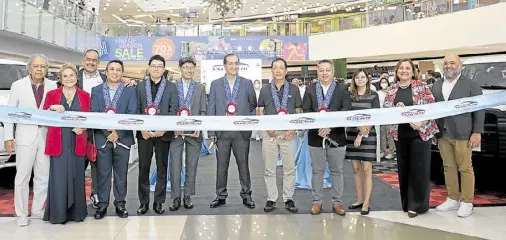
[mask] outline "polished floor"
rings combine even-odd
[[[64,225],[54,225],[38,220],[31,220],[30,225],[26,227],[17,227],[15,218],[11,217],[0,218],[0,239],[28,239],[32,240],[51,239],[91,239],[96,240],[111,239],[141,239],[145,240],[156,239],[206,239],[210,240],[237,239],[245,239],[249,240],[266,239],[296,240],[301,239],[358,239],[362,240],[375,239],[381,240],[426,239],[460,240],[475,239],[505,239],[506,233],[506,207],[484,207],[475,209],[475,214],[468,218],[458,218],[455,212],[439,213],[432,210],[428,213],[410,220],[405,213],[397,211],[383,211],[371,212],[370,216],[364,217],[350,212],[344,217],[333,214],[324,214],[317,216],[304,214],[286,215],[209,215],[175,216],[154,216],[132,217],[125,219],[120,219],[116,217],[107,217],[102,220],[96,220],[89,218],[83,223],[68,223]]]

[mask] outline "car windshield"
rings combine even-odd
[[[9,90],[13,82],[27,76],[28,75],[28,71],[27,71],[25,66],[21,65],[0,64],[0,90]]]
[[[506,62],[498,62],[494,63],[483,63],[471,64],[465,65],[462,74],[472,79],[477,83],[484,89],[506,89]]]

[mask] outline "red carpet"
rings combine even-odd
[[[491,206],[506,205],[506,195],[502,193],[486,192],[488,193],[475,193],[475,198],[473,204],[476,206]],[[443,184],[442,186],[433,184],[431,186],[430,200],[429,207],[435,207],[441,204],[446,200],[447,196],[447,192],[445,187]],[[398,174],[394,172],[389,173],[383,173],[375,174],[375,176],[392,186],[399,188]]]
[[[12,189],[0,188],[0,216],[12,216],[15,214],[14,203],[14,190]],[[90,177],[85,179],[86,189],[86,200],[89,200],[89,198],[91,191],[91,181]],[[31,211],[31,207],[33,195],[30,188],[29,204],[29,208]]]

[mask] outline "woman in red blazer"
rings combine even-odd
[[[70,220],[81,222],[87,217],[87,210],[85,192],[85,160],[87,140],[87,134],[86,129],[75,127],[76,128],[48,127],[45,153],[50,156],[50,167],[48,193],[43,221],[49,221],[54,224],[63,224]],[[62,86],[47,93],[43,109],[61,113],[65,111],[82,112],[89,112],[91,107],[90,104],[90,95],[77,87],[77,70],[75,66],[71,64],[64,64],[61,68],[59,73]],[[61,120],[70,121],[79,121],[85,117],[77,115],[66,116]]]

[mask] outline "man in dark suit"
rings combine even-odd
[[[481,134],[484,128],[485,110],[481,110],[476,112],[460,114],[455,116],[451,116],[437,120],[439,129],[443,130],[438,136],[440,153],[443,160],[446,187],[448,191],[448,197],[446,201],[435,209],[438,211],[445,211],[458,210],[457,215],[460,217],[469,217],[473,212],[474,189],[475,181],[474,172],[472,164],[472,148],[476,148],[480,146],[481,140]],[[432,89],[436,102],[447,101],[480,95],[482,95],[482,91],[479,85],[467,77],[461,75],[462,64],[458,55],[450,55],[445,57],[444,62],[444,80],[435,82]],[[459,172],[460,174],[461,186],[459,186]]]
[[[107,81],[107,75],[100,73],[97,69],[99,62],[100,64],[100,59],[99,52],[94,49],[87,49],[83,55],[82,64],[83,68],[78,72],[78,80],[77,84],[79,88],[91,94],[92,88],[101,84]],[[90,200],[94,208],[98,208],[97,182],[97,176],[96,163],[91,163],[91,169],[92,189],[90,197]],[[135,85],[135,81],[126,80],[122,79],[123,84],[128,87]],[[88,133],[88,142],[93,142],[93,137],[91,128]],[[88,165],[91,162],[86,158],[85,169],[87,169]]]
[[[97,175],[98,197],[99,201],[98,208],[94,216],[97,219],[101,219],[106,215],[109,204],[111,184],[111,171],[114,172],[114,190],[116,213],[120,218],[124,218],[128,217],[128,213],[125,207],[127,190],[127,176],[130,153],[130,148],[134,143],[133,132],[129,130],[108,130],[103,129],[99,130],[94,130],[95,142],[98,154],[97,161]],[[123,62],[118,60],[113,60],[106,65],[107,81],[102,84],[97,86],[92,89],[91,101],[92,111],[96,112],[112,114],[137,114],[137,102],[136,89],[133,87],[126,87],[121,81],[124,70]]]
[[[175,134],[175,139],[172,140],[170,147],[170,163],[171,195],[174,200],[170,210],[177,211],[181,205],[181,176],[183,156],[183,152],[186,148],[185,162],[186,168],[184,188],[184,195],[183,202],[186,209],[194,208],[191,199],[191,195],[195,195],[195,182],[198,163],[202,146],[202,138],[199,131],[177,131]],[[190,57],[184,57],[179,60],[179,67],[183,77],[176,84],[179,102],[178,115],[183,117],[188,116],[199,116],[206,115],[207,107],[205,87],[201,84],[193,80],[196,64],[195,60]]]
[[[211,209],[225,204],[228,195],[227,188],[228,171],[231,153],[233,151],[238,167],[241,187],[240,195],[243,200],[243,204],[249,208],[254,208],[255,204],[251,196],[251,184],[249,168],[249,152],[251,131],[221,131],[217,132],[209,131],[209,136],[216,145],[217,149],[217,171],[216,190],[217,198],[210,205]],[[233,54],[229,54],[225,56],[223,63],[227,74],[222,78],[215,80],[211,83],[207,115],[212,116],[246,116],[255,115],[255,110],[257,106],[256,96],[252,81],[238,76],[239,64],[239,58]]]
[[[308,132],[308,142],[311,159],[312,173],[312,191],[313,205],[310,213],[315,215],[321,213],[321,203],[323,199],[323,177],[327,161],[331,173],[332,195],[332,204],[334,212],[339,215],[345,215],[345,212],[342,199],[344,188],[343,168],[345,153],[346,138],[345,135],[345,128],[336,128],[310,129]],[[323,60],[318,63],[318,76],[319,82],[313,83],[307,88],[304,96],[302,108],[304,113],[315,112],[323,113],[337,111],[347,111],[350,107],[351,101],[349,92],[343,86],[333,79],[334,74],[333,65],[330,60]]]
[[[156,160],[157,176],[153,207],[153,210],[158,214],[164,214],[163,202],[165,203],[166,194],[167,174],[168,157],[170,142],[174,135],[173,131],[137,131],[139,162],[138,193],[140,206],[137,212],[140,216],[144,214],[149,210],[149,197],[150,191],[149,176],[152,156],[154,147]],[[177,110],[178,104],[177,92],[175,84],[166,80],[163,74],[165,67],[165,59],[159,55],[153,55],[149,61],[149,75],[144,81],[137,85],[137,113],[151,115],[175,115]]]

